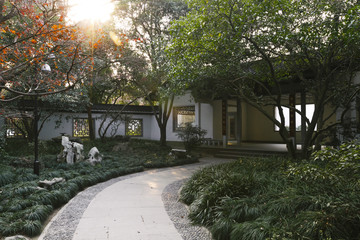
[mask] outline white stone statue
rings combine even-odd
[[[76,161],[82,161],[84,160],[83,151],[83,144],[82,144],[75,142],[73,144],[73,149],[75,149],[75,157]]]
[[[71,141],[70,141],[68,137],[64,136],[62,136],[62,146],[64,147],[63,152],[63,156],[68,164],[73,164],[74,162],[74,154]]]
[[[88,156],[89,157],[86,161],[90,162],[93,165],[97,163],[100,163],[102,161],[102,157],[99,151],[96,147],[94,147],[90,149]]]
[[[68,164],[72,164],[75,162],[76,162],[84,160],[83,151],[83,145],[79,143],[75,142],[71,142],[68,137],[64,136],[62,136],[62,145],[64,148],[61,154],[60,155],[59,153],[58,160],[62,161],[65,160]]]
[[[62,145],[64,148],[62,152],[58,155],[58,161],[65,161],[69,164],[74,164],[72,163],[82,161],[84,160],[83,151],[83,145],[79,143],[75,142],[71,142],[68,137],[64,136],[62,136]],[[96,147],[94,147],[89,151],[88,155],[88,159],[85,160],[87,161],[93,165],[102,161],[102,156],[99,151]]]

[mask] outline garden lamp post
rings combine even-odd
[[[39,175],[40,173],[40,165],[39,156],[38,141],[38,134],[39,136],[38,129],[39,114],[38,109],[38,95],[39,91],[37,88],[35,91],[35,99],[34,118],[34,174]],[[49,65],[45,63],[41,67],[41,72],[46,73],[50,73],[51,71],[51,69]]]
[[[38,122],[39,118],[38,109],[38,96],[36,91],[35,100],[34,117],[34,159],[35,157],[34,164],[34,174],[39,175],[40,165],[40,163],[38,157]]]

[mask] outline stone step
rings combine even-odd
[[[230,149],[226,150],[220,150],[214,153],[214,157],[230,159],[235,159],[246,156],[247,157],[256,157],[267,156],[265,157],[272,156],[285,156],[288,154],[285,152],[260,151],[250,150],[241,150]]]

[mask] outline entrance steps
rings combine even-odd
[[[224,148],[220,147],[214,148],[204,146],[199,148],[201,152],[213,155],[214,157],[228,159],[237,159],[241,157],[259,157],[280,156],[287,156],[287,151],[280,151],[277,149],[271,150],[273,149],[253,148],[235,148],[231,146],[229,147]]]
[[[236,159],[242,157],[261,157],[280,156],[286,156],[287,154],[288,153],[278,152],[264,151],[244,150],[237,150],[229,149],[226,149],[219,151],[213,155],[215,156],[214,157],[230,159]]]

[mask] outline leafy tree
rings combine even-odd
[[[1,93],[1,101],[5,102],[24,96],[38,96],[58,93],[74,87],[81,79],[83,72],[89,68],[88,56],[82,53],[81,43],[85,36],[74,26],[65,23],[66,9],[60,1],[46,1],[36,0],[26,1],[20,0],[15,2],[9,1],[0,1],[0,45],[0,71],[1,81],[0,85]]]
[[[88,97],[88,101],[86,105],[88,116],[90,139],[95,139],[95,132],[93,124],[92,111],[92,106],[95,104],[109,103],[113,100],[116,102],[121,95],[120,90],[122,86],[118,80],[114,76],[115,64],[119,61],[116,59],[121,59],[121,56],[124,46],[123,40],[117,37],[113,41],[110,36],[115,36],[113,32],[112,33],[113,26],[106,26],[93,21],[92,24],[82,23],[80,28],[84,29],[89,40],[89,44],[85,44],[84,48],[89,56],[91,56],[92,68],[84,75],[84,83],[82,86],[83,91]],[[99,135],[102,136],[107,133],[101,134],[99,129]],[[103,123],[105,122],[105,118]]]
[[[215,98],[229,97],[241,99],[257,109],[280,128],[279,132],[291,155],[295,157],[295,148],[289,139],[290,133],[285,126],[284,106],[296,111],[294,107],[284,104],[282,100],[283,94],[302,89],[315,105],[315,109],[312,119],[306,119],[308,127],[304,141],[303,156],[308,158],[311,146],[319,146],[324,134],[339,123],[325,125],[326,121],[336,114],[337,109],[343,109],[342,118],[346,113],[350,103],[359,91],[359,86],[353,83],[354,73],[359,70],[359,46],[360,42],[359,25],[359,1],[351,0],[342,1],[306,0],[247,1],[235,0],[228,1],[224,0],[216,1],[189,0],[188,4],[192,10],[188,15],[173,24],[172,33],[172,44],[169,50],[172,61],[174,80],[184,85],[193,84],[198,88],[197,94],[203,96],[209,93]],[[280,122],[264,109],[269,106],[279,107]],[[332,110],[325,115],[325,106]],[[304,114],[298,111],[302,117],[307,118]]]
[[[133,45],[134,50],[138,52],[142,58],[146,60],[146,64],[140,73],[133,75],[133,82],[145,97],[145,99],[153,109],[160,131],[160,145],[166,145],[166,126],[173,106],[174,94],[169,91],[170,84],[168,73],[168,60],[164,51],[170,42],[169,28],[172,21],[184,15],[187,11],[187,7],[182,1],[176,0],[136,0],[134,1],[124,0],[120,2],[118,10],[119,21],[125,22],[129,27],[125,31],[130,39],[134,39],[137,41]]]
[[[122,54],[120,58],[116,58],[113,63],[111,68],[115,70],[112,74],[110,79],[109,79],[112,83],[111,88],[106,91],[106,97],[103,101],[107,104],[111,104],[111,105],[106,112],[102,117],[102,121],[98,130],[99,136],[104,139],[106,135],[110,128],[116,126],[116,124],[126,120],[127,116],[124,117],[123,112],[128,105],[136,103],[137,104],[143,97],[143,92],[139,90],[137,84],[135,84],[139,75],[143,72],[146,62],[136,52],[132,50],[125,44]],[[114,111],[115,104],[122,104],[123,106],[120,110]]]
[[[103,140],[107,135],[108,131],[113,126],[123,120],[122,111],[114,110],[115,105],[121,103],[127,105],[137,101],[140,93],[135,88],[131,82],[133,81],[131,75],[139,69],[137,65],[142,66],[144,61],[135,57],[134,52],[129,49],[130,41],[124,33],[117,33],[116,28],[111,24],[105,26],[97,23],[93,23],[89,25],[83,23],[81,28],[89,29],[87,34],[91,40],[90,44],[86,46],[86,50],[91,57],[92,61],[92,68],[84,77],[83,91],[88,97],[87,109],[90,134],[91,139],[95,139],[95,132],[92,123],[92,108],[94,104],[104,104],[111,105],[101,117],[102,120],[98,129],[98,134]]]
[[[31,107],[35,112],[32,116],[22,114],[21,105],[17,116],[22,116],[23,128],[26,132],[23,136],[27,136],[31,139],[36,139],[39,132],[38,123],[40,115],[38,109],[38,98],[45,96],[59,94],[74,88],[80,83],[84,73],[92,66],[88,55],[84,54],[81,43],[84,42],[85,36],[77,27],[66,22],[65,19],[67,9],[63,1],[22,0],[14,1],[0,0],[0,7],[0,97],[1,107],[3,110],[8,107],[9,102],[22,98],[33,103]],[[40,130],[44,122],[40,118],[41,123]],[[37,146],[37,140],[34,145]],[[35,159],[37,154],[35,150]],[[42,115],[46,119],[46,115]]]
[[[121,57],[123,46],[122,40],[110,34],[111,27],[105,28],[95,23],[87,24],[83,22],[73,25],[65,20],[68,6],[62,1],[52,1],[32,0],[30,1],[18,1],[14,3],[9,1],[0,1],[1,13],[0,20],[0,31],[4,33],[0,38],[0,50],[3,54],[0,58],[0,75],[1,79],[0,88],[3,102],[11,101],[20,97],[27,99],[64,92],[72,88],[80,94],[76,97],[88,100],[86,104],[89,118],[90,138],[95,138],[91,112],[92,104],[107,102],[116,99],[122,85],[112,76],[114,65]],[[62,95],[50,97],[41,100],[48,102],[51,98],[51,103],[57,106],[64,106],[65,102],[71,107],[74,96],[69,92],[66,97]],[[24,117],[23,122],[31,127],[34,123],[34,119]],[[40,117],[47,119],[53,112],[40,111]],[[46,65],[50,65],[52,72],[40,71]],[[28,129],[28,136],[32,140],[32,132]],[[43,122],[40,118],[41,123],[40,130]],[[22,111],[20,106],[20,116]]]

